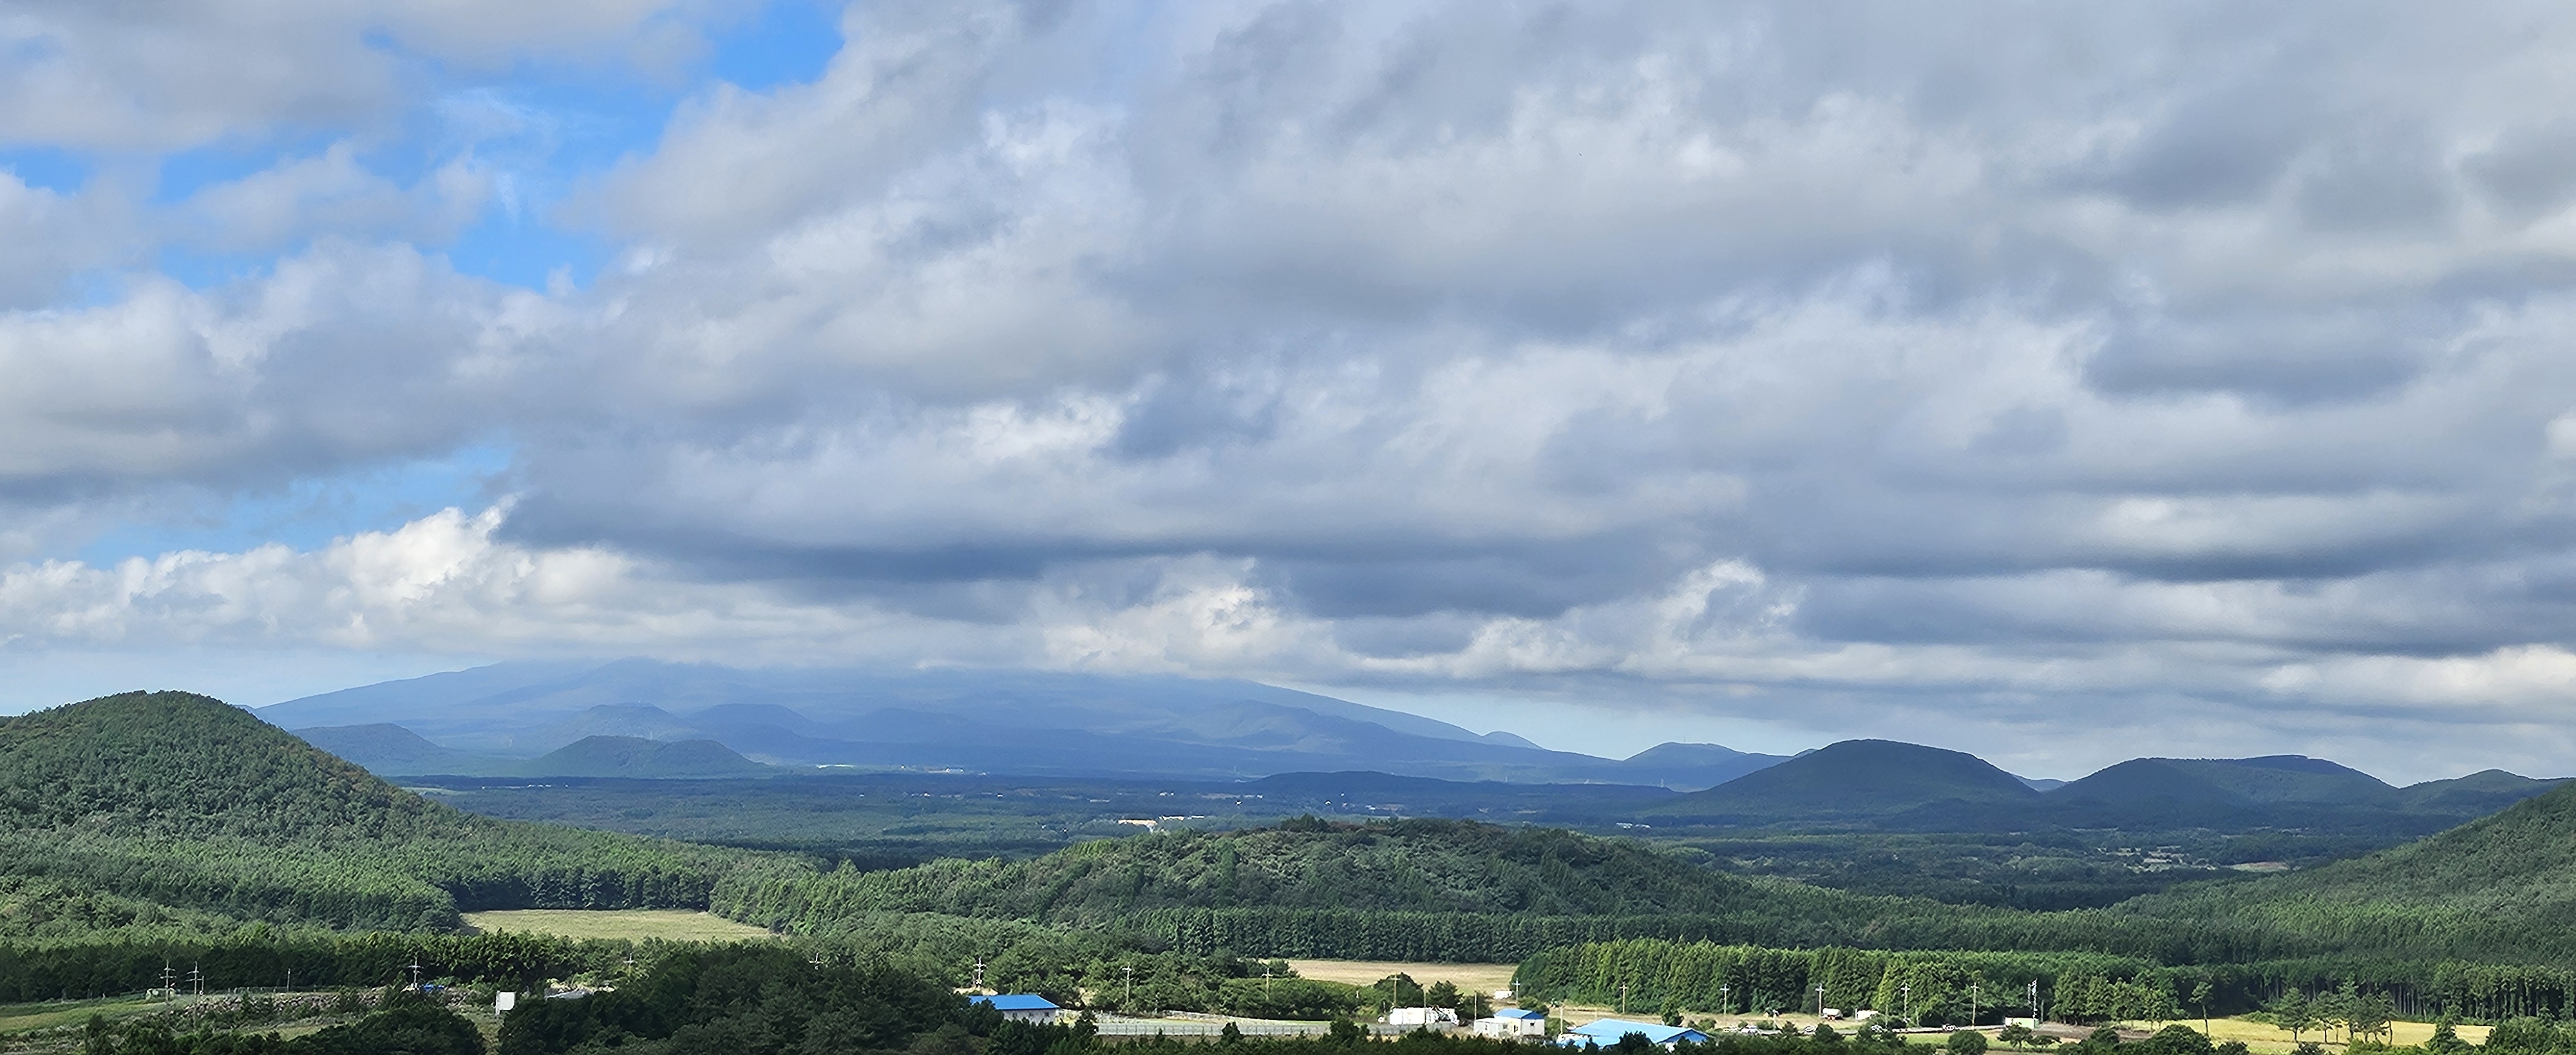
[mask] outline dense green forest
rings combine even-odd
[[[1820,985],[1825,1006],[1909,1010],[1929,1025],[1968,1022],[1973,984],[1981,1024],[2027,1013],[2031,982],[2047,1015],[2076,1023],[2166,1018],[2207,1009],[2224,1014],[2257,1010],[2287,993],[2323,993],[2346,983],[2389,998],[2398,1010],[2421,1019],[2447,1015],[2486,1022],[2529,1016],[2560,1018],[2576,1007],[2576,971],[2560,965],[2519,965],[2341,956],[2198,964],[2164,964],[2149,958],[2092,952],[1904,951],[1835,947],[1794,949],[1638,938],[1552,948],[1524,960],[1515,981],[1521,993],[1534,999],[1605,1004],[1624,999],[1632,1009],[1750,1013],[1815,1006]]]
[[[1305,813],[1349,821],[1444,817],[1554,827],[1645,842],[1722,871],[1862,893],[2041,911],[2105,906],[2182,883],[2254,878],[2229,865],[2306,868],[2371,852],[2454,825],[2476,815],[2352,808],[2322,811],[2308,803],[2198,803],[2191,819],[2161,797],[2119,806],[2117,824],[2016,809],[2005,825],[1982,831],[1957,811],[1932,811],[1943,824],[1902,831],[1866,826],[1678,827],[1626,825],[1647,802],[1675,797],[1658,788],[1453,782],[1365,773],[1287,775],[1245,782],[869,772],[756,780],[434,778],[429,795],[470,812],[815,857],[827,868],[845,861],[869,870],[912,866],[943,858],[1033,858],[1090,840],[1142,834],[1123,820],[1188,814],[1177,826],[1209,830],[1265,826]],[[2540,782],[2473,778],[2449,782],[2496,808]],[[2372,783],[2388,796],[2418,796]]]
[[[2201,919],[2272,933],[2308,947],[2389,956],[2563,963],[2576,958],[2576,787],[2563,787],[2433,837],[2354,860],[2230,888],[2176,891],[2132,901],[2117,912],[2163,919]]]
[[[1702,939],[1784,946],[2094,949],[2184,963],[2305,954],[2256,927],[2101,912],[2031,913],[1852,893],[1728,875],[1630,840],[1457,821],[1331,823],[1303,818],[1271,828],[1209,833],[1187,831],[1083,844],[1030,861],[944,861],[878,873],[775,859],[735,868],[714,891],[713,904],[724,915],[791,933],[828,937],[871,913],[930,913],[1131,931],[1180,948],[1250,955],[1510,961],[1549,946],[1618,937]]]
[[[99,1018],[93,1018],[83,1038],[82,1055],[486,1055],[488,1048],[477,1025],[442,1004],[418,994],[395,993],[380,1007],[352,1022],[330,1026],[289,1039],[276,1032],[204,1024],[182,1033],[165,1017],[148,1018],[113,1026]]]
[[[1505,827],[1462,821],[1401,821],[1378,824],[1332,824],[1308,818],[1266,828],[1211,833],[1182,831],[1142,838],[1096,841],[1028,861],[941,861],[910,869],[869,873],[847,868],[824,873],[776,863],[730,873],[714,897],[725,914],[786,929],[811,930],[817,922],[857,911],[935,912],[1088,925],[1107,924],[1147,910],[1237,907],[1554,915],[1715,915],[1774,900],[1823,907],[1849,899],[1839,894],[1760,884],[1670,859],[1639,843],[1588,837],[1561,830]]]
[[[183,692],[117,695],[0,720],[0,872],[19,888],[8,894],[54,922],[94,908],[94,920],[208,926],[196,913],[240,920],[356,928],[453,927],[461,908],[703,906],[721,874],[745,857],[737,850],[477,817],[405,792],[221,702]],[[0,918],[0,935],[28,930],[19,921]],[[139,903],[163,906],[157,919]]]

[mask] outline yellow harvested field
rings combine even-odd
[[[2240,1040],[2256,1051],[2290,1051],[2295,1046],[2289,1033],[2268,1024],[2233,1018],[2212,1020],[2209,1031],[2214,1041]],[[2391,1024],[2393,1044],[2400,1047],[2418,1045],[2432,1036],[2433,1027],[2431,1023],[2399,1021]],[[2459,1036],[2472,1043],[2484,1043],[2490,1027],[2464,1024],[2456,1027]],[[2302,1039],[2311,1040],[2319,1039],[2315,1030],[2302,1034]],[[2196,1020],[2178,1020],[2196,1028],[2201,1024]],[[2342,1047],[2338,1044],[2328,1046],[2333,1049]]]
[[[772,940],[777,936],[766,930],[702,912],[682,910],[628,910],[606,911],[557,910],[503,910],[462,914],[468,925],[478,932],[510,931],[553,935],[576,939],[602,939],[740,942]]]
[[[1463,992],[1492,992],[1510,987],[1516,964],[1460,964],[1327,960],[1291,960],[1290,965],[1301,977],[1365,986],[1391,975],[1401,973],[1426,986],[1446,979]]]

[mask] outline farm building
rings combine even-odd
[[[998,995],[972,997],[970,1003],[990,1006],[999,1011],[1006,1020],[1036,1023],[1054,1023],[1058,1018],[1061,1009],[1045,997],[1034,994],[1002,994]]]
[[[1545,1016],[1540,1012],[1522,1009],[1500,1009],[1491,1017],[1475,1020],[1473,1030],[1478,1036],[1502,1039],[1537,1039],[1545,1037]]]

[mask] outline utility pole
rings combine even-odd
[[[1914,1023],[1910,1013],[1910,984],[1900,985],[1900,992],[1903,999],[1904,1017],[1908,1027],[1912,1027]]]
[[[165,966],[163,972],[163,984],[162,988],[167,996],[175,998],[176,994],[175,985],[176,975],[169,962],[165,959]]]
[[[1630,987],[1628,983],[1623,982],[1620,987],[1619,1013],[1625,1014],[1625,1006]]]
[[[1825,1003],[1825,986],[1820,984],[1815,987],[1817,998],[1817,1014],[1821,1024]]]
[[[1731,988],[1722,985],[1719,990],[1721,998],[1721,1005],[1729,1013],[1733,1013],[1733,1006],[1731,1001],[1728,997]]]
[[[973,966],[974,971],[973,982],[973,988],[980,990],[985,988],[985,974],[986,964],[983,958],[979,955]]]
[[[192,963],[192,969],[189,976],[193,995],[203,997],[203,976],[200,963]]]
[[[1133,1007],[1133,980],[1134,968],[1130,966],[1122,967],[1125,977],[1126,994],[1125,1000],[1129,1007]]]
[[[420,983],[420,973],[422,968],[416,959],[407,966],[411,976],[411,985],[413,989],[418,990]]]
[[[1971,983],[1971,1017],[1969,1025],[1973,1029],[1978,1023],[1979,989],[1978,983]]]
[[[2030,1012],[2035,1025],[2040,1019],[2039,996],[2039,989],[2037,979],[2035,978],[2029,982],[2027,990]]]

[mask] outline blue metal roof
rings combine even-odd
[[[1587,1040],[1605,1046],[1615,1043],[1629,1033],[1643,1034],[1649,1042],[1658,1045],[1668,1045],[1684,1039],[1703,1043],[1709,1038],[1699,1030],[1684,1027],[1617,1019],[1601,1019],[1573,1029],[1565,1035],[1567,1042],[1578,1045]]]
[[[988,1005],[1001,1011],[1059,1010],[1058,1006],[1042,996],[1033,994],[1004,994],[972,997],[971,1003]]]
[[[1503,1019],[1534,1020],[1545,1018],[1542,1014],[1532,1010],[1516,1008],[1497,1009],[1492,1017]]]

